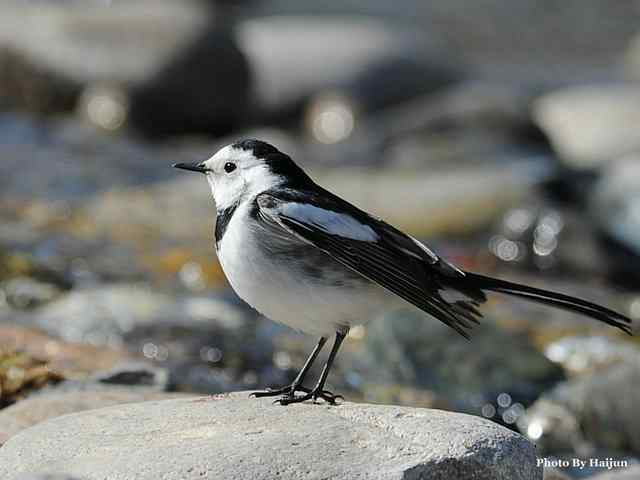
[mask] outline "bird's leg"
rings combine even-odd
[[[291,385],[276,389],[269,388],[265,391],[253,392],[250,396],[257,397],[262,397],[282,395],[287,396],[294,396],[296,391],[301,391],[309,394],[311,390],[301,385],[304,380],[305,377],[327,340],[327,337],[321,337],[300,371],[294,380]]]
[[[330,370],[339,349],[348,331],[346,331],[340,331],[336,332],[336,338],[326,363],[315,387],[304,395],[298,396],[290,396],[286,395],[276,401],[282,405],[287,405],[293,403],[297,403],[309,400],[315,401],[319,398],[334,406],[338,398],[343,399],[342,395],[335,395],[328,391],[324,390],[324,386]]]

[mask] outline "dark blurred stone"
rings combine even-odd
[[[193,0],[181,2],[137,0],[133,2],[72,2],[39,4],[9,1],[0,6],[0,53],[0,64],[7,73],[0,81],[0,104],[13,109],[50,113],[71,111],[78,100],[81,91],[88,88],[82,102],[86,116],[103,128],[114,129],[129,124],[150,135],[167,135],[193,131],[222,134],[237,126],[245,114],[250,82],[247,62],[236,46],[228,27],[222,24],[211,5]],[[124,113],[129,117],[116,122],[113,118],[115,104],[95,92],[94,87],[107,83],[121,89],[121,95],[129,106]]]
[[[640,214],[640,157],[636,154],[609,165],[603,172],[603,175],[596,184],[589,203],[592,215],[596,220],[601,236],[603,252],[610,263],[611,269],[621,282],[633,288],[640,277]]]
[[[99,383],[132,386],[138,386],[151,387],[161,391],[167,390],[167,372],[163,369],[153,367],[147,363],[140,362],[136,363],[130,362],[123,364],[118,364],[115,368],[95,374],[88,379]]]
[[[391,314],[368,325],[365,341],[366,349],[366,362],[363,373],[365,381],[369,378],[382,382],[400,383],[433,390],[436,394],[451,402],[455,408],[513,424],[526,406],[536,399],[542,392],[563,378],[562,370],[547,359],[531,345],[525,337],[497,328],[488,320],[473,330],[471,343],[452,330],[433,319],[413,312]]]
[[[149,135],[170,135],[184,133],[200,132],[216,135],[225,135],[245,122],[249,105],[250,75],[246,59],[237,47],[230,31],[218,30],[206,31],[164,68],[142,85],[133,89],[130,98],[130,118],[133,125]]]
[[[3,299],[10,307],[18,309],[26,309],[33,308],[48,302],[54,299],[60,295],[63,291],[56,285],[51,283],[47,283],[28,277],[16,277],[9,280],[0,282],[0,297],[4,297]]]
[[[81,90],[81,85],[77,82],[59,76],[45,67],[6,46],[0,46],[0,110],[21,110],[41,114],[53,114],[61,112],[69,112],[73,110],[77,98]]]
[[[519,429],[535,441],[541,453],[556,452],[574,452],[580,455],[589,456],[599,448],[634,453],[640,452],[640,422],[636,408],[640,400],[640,391],[637,387],[640,382],[640,361],[636,358],[589,376],[579,378],[560,384],[551,391],[546,393],[530,407],[518,423]]]

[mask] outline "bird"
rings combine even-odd
[[[272,388],[252,393],[256,397],[280,397],[274,402],[285,405],[307,401],[333,403],[344,398],[325,389],[326,380],[343,341],[352,327],[366,323],[375,311],[393,299],[409,304],[447,325],[467,339],[471,329],[483,316],[478,307],[487,300],[487,292],[501,293],[583,314],[615,327],[631,335],[630,319],[608,308],[574,297],[463,270],[440,256],[425,244],[318,185],[292,158],[267,142],[255,139],[243,139],[222,148],[204,162],[178,163],[172,167],[204,174],[211,190],[216,208],[215,247],[220,264],[231,286],[239,297],[264,316],[305,333],[319,336],[318,342],[292,383],[280,388]],[[313,389],[304,385],[306,376],[327,341],[333,334],[336,338]]]

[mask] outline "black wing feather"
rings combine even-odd
[[[456,289],[468,297],[468,301],[447,302],[441,297],[439,290],[451,288],[447,285],[449,279],[461,279],[465,274],[442,260],[424,247],[419,246],[414,240],[382,221],[374,218],[325,191],[321,196],[307,191],[302,199],[296,191],[263,192],[256,200],[260,214],[264,220],[276,223],[293,234],[323,251],[342,264],[381,286],[445,323],[466,338],[470,338],[466,330],[482,316],[474,307],[487,299],[481,289],[461,287]],[[357,240],[330,233],[310,222],[284,214],[278,207],[291,202],[308,204],[338,213],[347,213],[363,225],[372,229],[378,236],[377,241]]]

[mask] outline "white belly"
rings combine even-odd
[[[336,330],[367,322],[382,305],[388,296],[382,288],[364,281],[360,282],[351,282],[339,286],[320,283],[314,277],[299,273],[296,269],[287,266],[285,259],[266,254],[264,248],[259,248],[257,243],[259,235],[264,235],[264,231],[258,232],[250,228],[251,223],[241,219],[248,213],[239,209],[232,218],[218,247],[218,254],[221,265],[232,287],[241,298],[258,311],[273,320],[307,333],[326,336],[333,334]],[[334,262],[328,255],[327,262]]]

